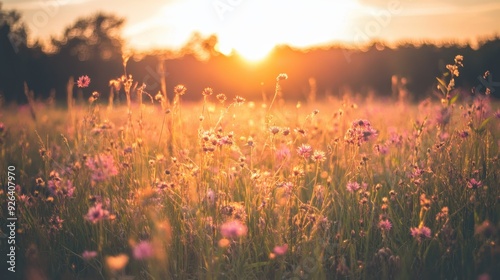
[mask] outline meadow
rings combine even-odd
[[[89,99],[63,109],[31,100],[30,105],[2,110],[0,114],[0,180],[4,186],[0,196],[3,234],[9,236],[6,218],[15,216],[16,273],[8,271],[9,264],[1,263],[3,279],[500,279],[500,110],[497,102],[488,96],[489,92],[459,95],[454,86],[463,60],[458,55],[448,73],[437,80],[439,97],[430,97],[419,103],[372,98],[334,97],[314,103],[288,101],[280,85],[288,80],[286,74],[277,75],[275,95],[265,102],[222,93],[208,87],[199,94],[181,85],[174,87],[170,100],[161,95],[149,95],[140,87],[133,89],[132,77],[111,81],[126,94],[127,104],[111,106],[96,93],[86,91],[89,80],[83,76],[74,84]],[[183,102],[183,96],[195,94],[203,98],[201,102]],[[8,253],[7,239],[0,239],[3,259]],[[15,189],[8,187],[15,181]]]

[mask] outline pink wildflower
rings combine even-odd
[[[248,230],[247,226],[238,220],[233,220],[228,222],[227,222],[222,225],[220,231],[221,229],[221,234],[226,238],[235,238],[240,237],[246,235]]]
[[[85,216],[85,219],[94,224],[100,221],[109,217],[109,211],[103,209],[102,207],[102,203],[98,203],[93,207],[89,208],[88,212]]]
[[[95,251],[89,251],[85,250],[82,254],[82,258],[87,261],[92,259],[96,257],[97,256],[97,252]]]
[[[86,75],[85,76],[81,76],[77,81],[77,86],[80,88],[85,88],[89,86],[90,82],[90,78]]]
[[[385,232],[387,232],[391,230],[392,226],[391,222],[389,220],[385,219],[386,220],[381,220],[378,225],[381,230]]]
[[[114,163],[114,159],[112,155],[105,154],[101,154],[93,157],[89,157],[86,162],[86,166],[92,171],[92,181],[96,182],[100,182],[105,180],[110,177],[117,175],[118,171]]]
[[[349,192],[353,193],[357,191],[361,188],[359,184],[360,183],[354,182],[348,182],[346,187]]]
[[[285,244],[281,246],[275,246],[273,249],[273,253],[277,255],[283,255],[287,252],[288,248],[288,244]]]
[[[311,157],[311,159],[312,159],[316,162],[323,162],[327,159],[326,158],[325,152],[317,150],[316,150]]]
[[[482,182],[477,180],[473,178],[469,180],[468,179],[467,186],[470,189],[476,189],[481,187],[482,186]]]
[[[313,150],[311,146],[307,144],[302,144],[297,150],[298,155],[304,158],[308,158],[310,157]]]
[[[421,226],[417,228],[415,227],[410,229],[411,234],[419,243],[425,238],[430,238],[431,236],[431,231],[428,227],[424,226]]]
[[[140,243],[135,246],[133,250],[133,254],[134,258],[138,260],[147,259],[152,257],[154,252],[153,249],[153,247],[150,242],[146,241],[141,241]]]

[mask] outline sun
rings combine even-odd
[[[267,58],[270,53],[274,47],[273,43],[268,45],[260,44],[246,44],[241,41],[235,41],[231,43],[229,42],[219,42],[216,47],[218,51],[225,55],[235,54],[241,57],[248,62],[253,63],[257,63],[262,61]]]
[[[312,1],[308,2],[292,0],[279,0],[271,2],[266,1],[258,5],[246,5],[234,10],[233,14],[228,14],[228,24],[223,25],[217,32],[219,41],[218,50],[222,53],[228,55],[234,53],[239,55],[249,62],[258,62],[264,60],[276,46],[284,44],[300,48],[328,44],[335,40],[339,41],[349,39],[349,26],[352,21],[352,16],[359,7],[358,1],[354,0],[340,2],[334,1]]]

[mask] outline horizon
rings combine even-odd
[[[42,44],[47,44],[51,37],[59,38],[66,27],[74,23],[78,18],[90,16],[98,12],[111,13],[126,20],[121,33],[128,48],[144,53],[154,50],[178,50],[184,46],[195,32],[205,37],[216,35],[218,39],[216,50],[223,54],[228,55],[236,53],[250,61],[261,61],[277,47],[285,45],[297,49],[321,48],[331,46],[364,47],[380,41],[386,46],[393,46],[408,42],[417,44],[432,43],[437,45],[450,43],[467,44],[476,47],[482,41],[497,37],[500,32],[500,19],[495,16],[495,12],[500,12],[500,4],[492,0],[482,0],[477,2],[441,0],[434,3],[427,0],[417,2],[410,0],[358,0],[348,1],[341,4],[319,0],[308,2],[279,0],[268,3],[262,1],[226,0],[209,1],[181,0],[168,1],[150,0],[124,5],[115,0],[100,3],[94,0],[80,0],[74,1],[62,0],[44,1],[24,0],[20,1],[4,0],[2,8],[8,10],[14,9],[20,12],[29,32],[30,44],[39,39]]]

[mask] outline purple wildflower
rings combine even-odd
[[[85,250],[82,254],[82,258],[87,261],[88,261],[96,257],[97,256],[97,252],[95,251],[91,251]]]
[[[92,171],[92,181],[96,182],[100,182],[105,180],[110,177],[117,175],[118,171],[115,165],[113,156],[108,154],[100,154],[93,157],[89,157],[86,162],[86,166]]]
[[[154,252],[153,247],[150,242],[146,241],[141,241],[140,243],[135,246],[133,250],[133,254],[134,258],[138,260],[147,259],[152,257]]]
[[[109,217],[109,211],[102,209],[102,203],[98,203],[93,207],[89,208],[88,212],[85,216],[85,219],[95,224],[96,223],[100,221]]]
[[[425,238],[430,238],[431,236],[431,231],[428,227],[424,226],[417,227],[419,228],[414,227],[410,229],[411,234],[419,243]]]
[[[86,75],[85,76],[81,76],[77,81],[77,86],[80,88],[85,88],[89,86],[90,82],[90,78]]]
[[[313,150],[311,146],[307,144],[302,144],[298,149],[297,147],[297,152],[299,155],[300,156],[304,158],[308,158],[310,157]]]
[[[246,235],[248,230],[247,226],[242,223],[241,221],[237,220],[234,220],[227,222],[222,225],[220,230],[222,235],[227,238],[235,238],[240,237]]]
[[[353,193],[359,190],[362,187],[358,184],[360,183],[354,182],[348,182],[346,187],[349,192]]]
[[[467,187],[470,189],[477,189],[481,187],[482,186],[482,182],[477,180],[474,178],[473,178],[467,181]]]
[[[285,244],[281,246],[275,246],[273,249],[273,253],[277,255],[283,255],[287,252],[288,248],[288,244]]]
[[[387,219],[383,220],[380,220],[378,224],[378,226],[383,232],[387,232],[391,230],[392,226],[391,222]]]

